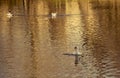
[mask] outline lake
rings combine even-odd
[[[0,78],[120,78],[120,64],[119,60],[120,58],[120,27],[120,0],[0,0]],[[82,53],[83,57],[80,57],[79,63],[76,67],[74,63],[75,61],[75,56],[66,56],[62,54],[67,53],[74,53],[74,47],[77,47],[80,52]],[[56,13],[56,15],[52,17],[51,13]],[[7,13],[11,13],[12,15],[10,18]]]

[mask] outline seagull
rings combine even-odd
[[[13,17],[13,14],[9,12],[7,14],[8,19],[9,18]]]
[[[57,16],[57,12],[53,12],[55,13],[51,13],[52,18],[55,18]]]

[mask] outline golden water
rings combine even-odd
[[[119,63],[120,55],[120,26],[120,1],[118,0],[10,0],[0,0],[0,78],[120,78],[120,61]],[[80,63],[76,67],[74,64],[74,57],[66,56],[62,55],[65,53],[73,53],[75,46],[79,47],[80,52],[85,56],[80,59]],[[9,10],[13,14],[13,18],[7,18],[7,14]],[[57,16],[53,18],[49,15],[53,12],[57,12]],[[82,48],[82,46],[85,42],[85,44]]]

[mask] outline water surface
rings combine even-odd
[[[19,0],[21,1],[15,0],[9,1],[5,0],[1,0],[0,3],[0,60],[0,77],[3,78],[120,78],[120,66],[119,59],[120,51],[119,53],[120,47],[120,28],[119,26],[120,16],[119,12],[120,8],[120,2],[117,0],[84,0],[86,1],[78,0],[33,0]],[[79,49],[79,51],[83,53],[84,57],[80,58],[80,62],[77,67],[74,64],[74,57],[62,55],[65,53],[73,53],[76,45]],[[10,10],[13,15],[13,18],[8,18],[6,15]],[[53,12],[57,12],[57,16],[53,19],[50,14]],[[82,45],[85,43],[84,47]]]

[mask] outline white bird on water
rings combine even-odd
[[[13,17],[13,14],[9,12],[7,14],[8,19],[9,18]]]
[[[55,13],[51,13],[52,18],[56,18],[57,14],[57,12],[53,12]]]

